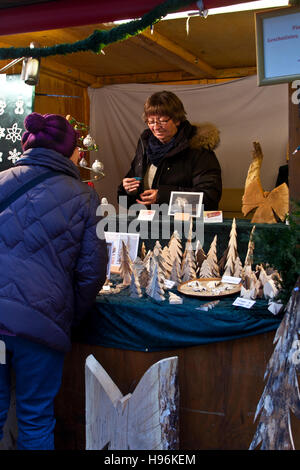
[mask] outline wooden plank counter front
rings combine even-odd
[[[132,393],[141,377],[152,364],[165,357],[178,356],[179,360],[180,422],[180,450],[248,450],[258,424],[253,422],[256,408],[264,388],[264,373],[274,347],[273,342],[275,331],[264,333],[239,339],[161,352],[140,352],[74,343],[72,350],[66,357],[62,386],[56,401],[56,449],[67,450],[85,449],[85,404],[84,367],[86,357],[91,353],[99,361],[123,394]],[[293,436],[296,449],[300,449],[300,421],[292,418]]]

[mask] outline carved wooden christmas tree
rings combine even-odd
[[[123,285],[128,285],[131,283],[132,265],[132,261],[130,258],[127,246],[122,239],[122,243],[120,255],[120,274],[123,280]]]
[[[146,255],[144,259],[143,258],[143,263],[147,270],[149,274],[150,277],[151,275],[151,267],[153,258],[153,254],[152,250],[149,250]]]
[[[185,255],[183,260],[181,272],[182,282],[186,282],[188,281],[196,278],[196,263],[193,249],[192,248],[192,244],[190,243],[186,245]]]
[[[234,217],[232,224],[228,246],[227,258],[226,261],[225,267],[224,274],[229,276],[233,276],[235,269],[235,261],[238,255],[237,250],[237,241],[236,222]]]
[[[177,258],[181,263],[182,255],[182,246],[180,238],[178,232],[175,230],[172,235],[168,245],[170,255],[170,259],[173,264],[174,259]]]
[[[245,259],[244,266],[248,265],[252,266],[253,262],[254,245],[254,241],[253,238],[255,230],[255,226],[253,226],[253,227],[250,234],[249,239],[247,253]]]
[[[203,262],[207,257],[199,240],[197,240],[195,252],[196,266],[196,271],[198,275],[199,273]]]
[[[151,277],[146,289],[146,293],[151,297],[156,300],[161,301],[165,300],[164,293],[164,279],[161,271],[157,262],[154,262],[152,277]]]
[[[138,275],[135,269],[132,269],[131,279],[130,288],[130,297],[137,298],[143,297],[142,296],[141,288],[139,280]]]
[[[170,254],[168,246],[166,246],[162,249],[163,267],[166,279],[167,278],[169,278],[172,267],[172,263],[171,261]]]
[[[172,265],[171,274],[170,272],[169,280],[173,281],[175,284],[176,285],[180,284],[181,282],[181,267],[179,262],[177,258],[175,258]]]
[[[153,259],[154,263],[157,263],[161,272],[162,275],[165,279],[165,264],[164,259],[162,255],[162,250],[160,242],[157,240],[153,249]]]
[[[213,276],[212,267],[208,259],[205,259],[202,264],[201,267],[199,275],[199,278],[211,278],[215,276]]]
[[[146,288],[149,282],[150,276],[149,278],[149,274],[145,266],[139,273],[139,275],[138,275],[141,288]]]
[[[228,246],[227,247],[224,252],[222,256],[218,262],[218,264],[220,276],[222,276],[224,273],[227,257],[229,249]]]
[[[212,277],[219,277],[219,270],[217,256],[217,236],[216,234],[210,246],[209,250],[207,254],[207,261],[211,266]]]
[[[242,263],[238,255],[235,260],[234,267],[234,269],[233,276],[236,277],[240,278],[242,276],[243,268]]]

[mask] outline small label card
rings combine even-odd
[[[166,279],[165,278],[164,284],[165,288],[170,289],[172,289],[174,287],[175,283],[176,282]]]
[[[191,218],[192,217],[190,213],[184,212],[178,212],[177,214],[177,211],[174,215],[174,220],[183,221],[189,221]]]
[[[152,221],[154,217],[156,211],[154,210],[141,210],[137,219],[140,220]]]
[[[254,300],[247,299],[239,297],[237,298],[236,298],[232,305],[247,308],[249,309],[257,302]]]
[[[223,216],[222,211],[204,211],[204,223],[218,223],[223,222]]]
[[[102,288],[103,291],[110,291],[110,286],[108,285],[104,285]]]
[[[222,282],[224,283],[237,284],[237,285],[241,282],[241,278],[225,275],[222,278]]]

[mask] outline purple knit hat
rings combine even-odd
[[[73,153],[77,145],[78,134],[67,120],[63,116],[55,114],[47,114],[43,115],[33,112],[25,118],[24,123],[26,130],[22,136],[21,144],[24,151],[31,148],[41,147],[51,149],[69,158]]]

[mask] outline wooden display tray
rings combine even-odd
[[[241,289],[241,284],[235,285],[236,284],[224,283],[222,282],[221,278],[198,278],[200,279],[195,279],[187,281],[177,286],[179,292],[185,295],[193,296],[198,297],[212,297],[217,298],[221,297],[228,296],[239,293]],[[219,292],[214,291],[207,285],[212,282],[220,283],[220,286],[226,286],[230,287],[230,289]],[[193,282],[197,283],[209,290],[203,291],[192,290],[194,289],[187,285]],[[214,287],[218,290],[218,285]]]

